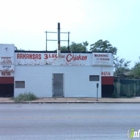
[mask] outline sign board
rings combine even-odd
[[[102,66],[113,66],[113,57],[112,53],[93,53],[93,65]]]
[[[6,77],[13,76],[14,70],[14,54],[15,46],[12,44],[0,44],[0,76],[2,77]]]
[[[16,52],[15,55],[15,64],[18,65],[52,65],[69,66],[87,66],[91,65],[91,54],[87,54],[73,53],[61,53],[61,56],[59,57],[58,58],[56,53],[24,53]]]

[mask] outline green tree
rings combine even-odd
[[[87,52],[87,46],[90,44],[86,41],[82,43],[77,43],[73,42],[70,44],[69,49],[71,52]],[[64,46],[62,46],[61,49],[61,51],[68,51],[68,47]]]
[[[107,40],[104,41],[101,39],[99,40],[93,44],[89,45],[92,46],[90,49],[92,52],[105,52],[112,53],[114,55],[118,54],[117,53],[117,48],[112,46],[112,44],[109,44],[111,43]]]
[[[136,78],[140,78],[140,58],[139,56],[139,61],[135,63],[135,65],[132,69],[132,70],[131,74]]]
[[[68,47],[64,46],[63,45],[60,49],[62,50],[60,51],[68,51]]]
[[[124,59],[123,58],[119,59],[120,58],[116,56],[117,54],[117,48],[112,45],[108,40],[103,41],[102,39],[99,40],[93,44],[89,45],[92,46],[90,49],[92,52],[103,52],[112,53],[114,58],[114,66],[115,70],[114,75],[117,76],[119,74],[123,74],[129,71],[129,67],[130,61],[127,61]]]
[[[131,61],[127,61],[123,58],[119,59],[119,57],[116,57],[114,60],[114,64],[115,70],[114,75],[116,76],[120,74],[127,74],[125,73],[130,72],[129,66]]]

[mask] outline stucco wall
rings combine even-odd
[[[101,68],[99,67],[95,67],[89,66],[85,67],[77,66],[15,66],[15,81],[25,81],[25,88],[15,88],[14,91],[14,96],[17,96],[18,94],[31,91],[32,92],[38,97],[52,97],[53,95],[52,88],[53,90],[52,83],[53,73],[63,73],[64,75],[64,97],[96,97],[97,89],[96,90],[96,85],[97,81],[89,81],[89,75],[99,75],[101,76]],[[101,97],[101,78],[102,77],[100,77],[98,94],[99,92],[99,97]]]

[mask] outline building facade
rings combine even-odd
[[[113,90],[113,57],[111,53],[69,53],[61,53],[61,57],[57,57],[57,53],[52,51],[21,51],[15,50],[15,46],[12,44],[0,44],[0,97],[16,97],[21,93],[30,92],[34,93],[38,97],[96,97],[98,93],[98,97],[108,97],[112,94]]]

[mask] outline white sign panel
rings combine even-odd
[[[74,66],[87,66],[91,65],[91,54],[87,54],[73,53],[75,54],[69,53],[62,53],[60,57],[59,56],[58,58],[56,53],[31,53],[33,52],[27,53],[21,53],[19,52],[15,54],[15,64],[18,65],[58,65],[69,66],[67,65]]]
[[[112,53],[93,53],[93,65],[102,66],[113,66],[113,57]]]
[[[0,76],[5,77],[13,76],[14,74],[14,54],[15,46],[12,44],[0,44]]]

